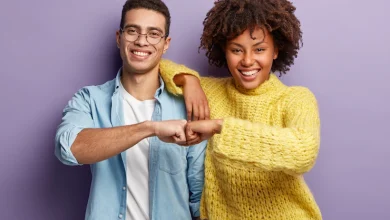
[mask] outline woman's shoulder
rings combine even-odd
[[[221,87],[225,87],[230,81],[231,83],[232,77],[217,77],[207,76],[205,77],[201,77],[201,83],[203,88],[210,88]]]
[[[297,104],[301,103],[302,104],[306,104],[311,103],[315,105],[317,105],[317,101],[315,96],[313,92],[307,87],[301,86],[287,86],[284,94],[284,98],[287,103],[290,103],[287,105]]]
[[[307,87],[301,86],[286,86],[288,93],[294,95],[314,95],[312,91]]]

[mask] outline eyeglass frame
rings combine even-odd
[[[125,39],[130,42],[134,42],[138,40],[140,37],[141,36],[145,36],[146,41],[151,45],[156,45],[160,43],[162,38],[165,38],[169,36],[165,34],[166,35],[160,36],[160,37],[159,41],[157,43],[153,44],[148,41],[148,35],[150,31],[156,31],[154,30],[149,30],[146,34],[142,34],[140,33],[136,30],[134,30],[137,34],[137,38],[135,40],[131,41],[126,38],[126,37],[125,35]],[[126,31],[122,28],[120,28],[120,30],[121,34],[125,32]],[[161,33],[158,29],[157,31],[159,31]],[[129,28],[128,26],[127,28]]]

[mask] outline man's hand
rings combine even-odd
[[[174,143],[182,145],[186,144],[185,128],[187,121],[185,120],[168,120],[166,121],[158,121],[152,122],[152,124],[154,128],[154,132],[157,137],[162,141],[169,143]]]
[[[222,128],[223,122],[223,120],[205,120],[188,122],[186,126],[186,137],[192,137],[196,135],[196,134],[200,136],[199,137],[198,139],[193,139],[198,141],[196,142],[194,141],[190,143],[192,145],[208,139],[217,133],[220,133]]]
[[[182,74],[175,76],[174,80],[176,85],[183,87],[183,94],[186,106],[187,112],[187,121],[208,120],[210,117],[210,112],[207,98],[200,84],[199,79],[194,76],[185,74]]]

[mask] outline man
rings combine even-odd
[[[186,139],[185,133],[186,117],[185,105],[182,98],[168,94],[159,75],[159,64],[162,55],[169,48],[170,40],[169,34],[170,16],[168,9],[161,0],[128,0],[123,7],[120,27],[115,36],[123,63],[115,79],[98,86],[88,86],[78,91],[65,107],[62,122],[58,128],[56,138],[55,154],[62,163],[69,165],[91,164],[92,182],[85,220],[125,219],[129,220],[158,219],[173,219],[184,220],[199,216],[199,204],[204,181],[204,158],[205,142],[186,148],[175,144],[189,145],[199,141]]]

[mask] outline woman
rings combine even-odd
[[[295,8],[288,0],[221,0],[215,2],[214,7],[208,12],[204,22],[204,31],[202,35],[200,48],[204,48],[210,63],[222,67],[227,67],[232,77],[224,78],[201,77],[200,83],[207,97],[211,109],[210,120],[203,120],[188,122],[187,132],[190,137],[193,132],[199,134],[202,140],[210,138],[205,159],[205,184],[201,204],[201,219],[219,220],[238,219],[260,219],[285,220],[321,219],[321,213],[302,175],[313,167],[318,154],[320,139],[320,123],[316,99],[308,89],[303,87],[287,87],[272,72],[286,73],[293,63],[301,44],[302,36],[299,21],[294,14]],[[192,71],[169,61],[163,61],[160,65],[160,71],[169,91],[181,95],[179,86],[183,88],[187,102],[195,91],[199,91],[199,76]],[[207,116],[207,112],[200,110],[196,115]]]

